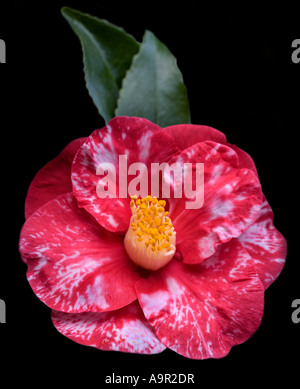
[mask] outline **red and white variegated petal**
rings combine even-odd
[[[177,250],[181,253],[184,262],[192,264],[199,263],[214,254],[219,244],[227,242],[234,237],[237,237],[255,221],[260,211],[262,194],[259,181],[255,173],[249,169],[240,169],[237,154],[230,147],[210,141],[196,144],[185,150],[177,157],[172,158],[170,162],[191,163],[204,163],[204,185],[198,189],[204,189],[204,203],[200,209],[186,209],[186,202],[191,201],[184,197],[180,199],[170,199],[170,217],[176,230]],[[193,181],[196,175],[193,174]]]
[[[211,127],[202,125],[184,124],[178,124],[180,125],[175,125],[164,128],[165,132],[173,137],[175,142],[177,146],[180,150],[184,150],[188,148],[197,143],[210,140],[219,143],[226,143],[226,139],[225,135],[221,132]]]
[[[184,150],[188,148],[197,143],[207,141],[212,141],[226,145],[234,150],[238,156],[239,160],[239,167],[251,169],[257,174],[257,170],[253,161],[249,154],[235,145],[233,144],[227,143],[226,136],[222,132],[218,130],[208,126],[188,124],[180,124],[167,127],[164,129],[167,133],[173,137],[175,142],[177,146],[180,150]]]
[[[266,199],[265,198],[259,216],[254,224],[247,229],[238,239],[251,256],[253,259],[259,276],[265,288],[268,288],[279,275],[285,263],[287,248],[286,240],[282,235],[275,227],[273,223],[273,213],[271,208]]]
[[[236,153],[238,157],[239,163],[239,167],[241,168],[245,168],[250,169],[258,176],[257,170],[254,162],[250,155],[235,145],[227,143],[226,146],[227,146],[233,149]]]
[[[72,191],[71,170],[72,162],[76,153],[87,138],[80,138],[72,141],[62,150],[60,154],[42,168],[36,175],[30,185],[28,191],[25,203],[25,219],[29,218],[39,207],[63,193],[68,193]]]
[[[123,238],[113,234],[104,229],[85,211],[78,208],[73,193],[68,193],[60,196],[41,207],[26,221],[21,232],[20,243],[20,250],[23,260],[28,264],[27,278],[36,295],[51,308],[67,312],[83,312],[87,311],[98,312],[114,310],[129,304],[136,299],[134,284],[139,278],[136,267],[126,254],[123,243]]]
[[[150,176],[150,169],[151,163],[155,162],[160,163],[165,161],[178,151],[172,137],[168,135],[158,126],[145,119],[132,117],[116,117],[110,121],[107,126],[99,130],[94,131],[77,153],[73,163],[72,172],[73,192],[78,201],[79,206],[85,208],[89,213],[93,215],[100,224],[107,229],[114,232],[127,230],[131,214],[129,203],[129,199],[126,186],[126,191],[125,198],[121,198],[119,191],[119,156],[126,155],[128,168],[131,164],[138,162],[143,163],[147,166]],[[110,163],[115,167],[116,173],[116,198],[100,199],[97,194],[96,189],[100,177],[96,174],[99,163]],[[128,173],[120,172],[120,176],[124,177]],[[128,185],[130,181],[128,178]]]
[[[234,239],[229,242],[220,246],[214,255],[199,265],[186,265],[182,262],[174,260],[165,267],[154,273],[147,279],[143,279],[137,282],[136,288],[139,301],[146,318],[154,329],[157,336],[167,347],[184,356],[194,359],[219,358],[226,356],[232,347],[245,341],[256,331],[260,324],[263,313],[264,301],[264,290],[248,252]]]
[[[136,301],[129,305],[113,312],[106,312],[102,313],[88,312],[76,314],[52,311],[52,320],[58,331],[70,339],[83,345],[95,347],[102,350],[109,350],[132,353],[147,354],[155,354],[164,351],[166,348],[156,336],[145,318],[139,305]]]

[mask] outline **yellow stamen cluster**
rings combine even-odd
[[[166,202],[150,196],[140,199],[132,195],[130,204],[132,212],[130,226],[125,237],[125,247],[128,254],[134,262],[148,269],[155,270],[163,266],[170,261],[175,253],[176,234],[174,228],[168,215],[169,213],[165,210]]]

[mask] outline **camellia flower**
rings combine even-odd
[[[89,137],[74,140],[36,175],[29,189],[25,207],[26,219],[20,238],[20,253],[28,268],[27,276],[32,289],[40,299],[52,309],[52,321],[59,332],[76,342],[103,350],[115,350],[134,353],[153,354],[168,348],[188,358],[199,359],[225,357],[232,347],[247,340],[259,327],[264,309],[264,291],[278,276],[284,264],[286,252],[286,241],[274,226],[272,211],[262,192],[255,166],[249,155],[237,147],[227,143],[224,134],[210,127],[197,125],[175,125],[162,129],[144,118],[116,117],[105,127],[92,133]],[[121,174],[118,167],[118,157],[126,154],[129,164],[144,163],[150,171],[151,163],[204,163],[204,203],[200,209],[185,209],[185,198],[162,199],[152,196],[98,198],[96,190],[98,181],[97,168],[102,162],[116,165],[116,188],[118,193]]]

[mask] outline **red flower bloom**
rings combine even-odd
[[[73,141],[51,162],[36,175],[29,189],[25,207],[27,220],[22,229],[20,241],[20,252],[28,267],[27,277],[32,288],[38,297],[52,309],[52,320],[58,331],[76,342],[106,350],[149,354],[161,352],[167,347],[184,356],[195,359],[218,358],[226,356],[232,346],[244,342],[256,331],[262,318],[264,301],[264,291],[278,276],[284,264],[286,252],[286,241],[274,226],[272,210],[262,193],[255,166],[249,155],[235,146],[228,144],[222,133],[210,127],[194,125],[177,125],[163,129],[145,119],[138,118],[116,117],[104,128],[93,132],[88,138]],[[124,198],[99,199],[95,189],[99,178],[96,173],[98,163],[112,163],[118,167],[118,155],[127,155],[129,164],[142,161],[150,170],[151,163],[204,163],[204,205],[199,209],[185,209],[184,199],[170,199],[167,204],[145,199],[141,202]],[[169,255],[169,262],[155,271],[142,270],[141,265],[149,269],[145,259],[149,260],[151,251],[157,261]],[[125,250],[124,243],[125,233],[128,240]],[[139,222],[138,211],[144,224]],[[144,234],[151,236],[146,242]],[[133,249],[140,244],[138,252]],[[170,208],[166,214],[165,205]],[[117,190],[119,174],[117,170]]]

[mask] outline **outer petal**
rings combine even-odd
[[[195,359],[220,358],[228,354],[231,347],[247,340],[256,330],[260,324],[263,312],[264,300],[264,290],[249,255],[235,239],[230,242],[221,246],[215,255],[198,265],[186,265],[175,260],[159,271],[154,273],[147,279],[140,280],[136,286],[138,298],[146,318],[153,327],[158,338],[169,348],[184,356]]]
[[[136,299],[134,284],[140,277],[135,271],[136,267],[128,258],[124,250],[123,239],[101,228],[85,211],[78,208],[74,196],[70,193],[62,195],[39,208],[27,221],[23,227],[20,240],[20,249],[23,259],[28,265],[27,278],[36,295],[51,308],[67,312],[80,312],[89,311],[98,312],[118,309],[130,303]]]
[[[247,229],[238,239],[239,241],[249,253],[253,259],[259,276],[265,288],[268,288],[279,275],[285,263],[287,247],[285,238],[282,235],[275,227],[273,223],[273,213],[271,208],[266,199],[264,197],[264,200],[259,217],[254,224]]]
[[[187,124],[178,124],[180,125],[175,125],[164,128],[164,131],[168,134],[172,136],[178,148],[181,150],[188,148],[197,143],[210,140],[219,143],[226,143],[226,139],[225,135],[221,132],[213,128],[208,126]]]
[[[68,193],[72,191],[71,174],[71,167],[74,156],[80,147],[84,142],[86,138],[79,138],[69,143],[62,151],[59,155],[43,167],[36,175],[30,185],[25,204],[25,217],[26,219],[32,215],[40,206],[64,193]]]
[[[131,304],[113,312],[96,313],[88,312],[78,314],[66,313],[56,311],[52,311],[52,320],[58,331],[72,340],[83,345],[95,347],[102,350],[111,350],[125,352],[144,354],[154,354],[162,352],[166,348],[155,335],[144,316],[137,302]]]
[[[252,169],[257,175],[257,171],[253,161],[249,154],[235,145],[226,142],[226,136],[222,132],[218,130],[208,126],[188,124],[180,124],[178,125],[170,126],[165,128],[164,131],[168,134],[172,136],[178,148],[183,151],[188,148],[197,143],[208,141],[215,141],[213,142],[224,144],[231,148],[235,151],[239,158],[239,167],[242,168]]]
[[[93,215],[100,224],[111,231],[125,231],[128,227],[131,214],[129,203],[129,198],[126,191],[127,198],[119,198],[119,176],[123,177],[128,174],[126,169],[125,172],[119,172],[119,155],[126,155],[128,166],[137,162],[143,163],[150,168],[150,164],[154,162],[163,162],[168,160],[178,149],[172,138],[168,135],[156,125],[145,119],[132,117],[116,117],[110,121],[108,125],[102,129],[94,131],[78,152],[74,160],[72,171],[73,192],[78,201],[79,206],[85,208],[89,213]],[[97,167],[101,163],[109,163],[114,165],[117,174],[116,185],[116,198],[101,199],[97,196],[96,189],[97,183],[100,178],[96,173]]]
[[[253,170],[254,173],[258,176],[257,170],[254,162],[250,155],[235,145],[227,143],[226,146],[227,146],[233,149],[236,153],[238,157],[239,163],[239,167],[241,168],[245,168]]]
[[[259,180],[252,170],[239,168],[237,154],[227,146],[210,141],[199,143],[183,151],[180,156],[172,159],[170,163],[178,161],[182,163],[204,163],[204,205],[199,209],[186,209],[186,198],[178,200],[170,198],[170,216],[177,233],[177,249],[182,255],[184,262],[192,264],[199,263],[214,254],[219,244],[227,242],[234,237],[237,237],[255,221],[260,211],[262,194]]]

